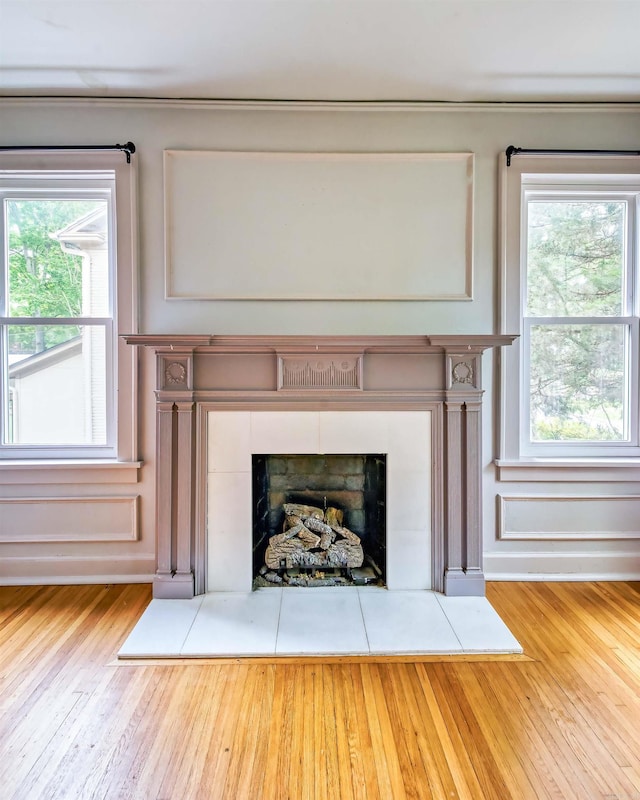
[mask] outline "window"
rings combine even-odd
[[[135,331],[133,204],[133,168],[120,153],[44,153],[37,155],[13,152],[0,155],[0,356],[2,368],[0,386],[0,457],[7,459],[133,459],[134,360],[125,345],[119,345],[118,334]]]
[[[626,156],[518,156],[502,172],[503,272],[502,324],[504,332],[521,334],[519,342],[505,356],[503,374],[503,417],[501,457],[506,460],[628,457],[640,455],[638,423],[639,299],[638,294],[638,206],[640,198],[640,160]]]

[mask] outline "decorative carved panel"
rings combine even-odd
[[[310,357],[290,355],[280,355],[278,359],[278,390],[319,390],[323,391],[356,390],[362,390],[362,355],[353,356],[341,354],[323,354],[317,357]]]

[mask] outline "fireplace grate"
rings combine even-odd
[[[269,569],[265,564],[261,567],[254,581],[253,588],[280,587],[322,587],[361,586],[370,585],[384,587],[381,569],[367,556],[368,564],[357,568],[331,568],[319,569],[315,567],[290,567],[284,566],[277,570]]]

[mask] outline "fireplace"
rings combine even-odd
[[[149,335],[126,335],[128,344],[153,348],[156,354],[157,569],[154,584],[154,597],[188,597],[208,591],[249,591],[254,578],[253,461],[269,455],[315,456],[369,454],[385,457],[385,539],[378,565],[388,589],[430,589],[456,595],[483,595],[481,500],[481,362],[484,349],[511,344],[514,337],[489,335],[368,337]]]
[[[386,551],[386,454],[256,454],[252,456],[253,568],[253,588],[296,586],[314,588],[325,586],[385,585]]]

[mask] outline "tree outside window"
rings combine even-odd
[[[627,202],[610,199],[580,199],[566,198],[537,200],[534,193],[527,204],[527,229],[525,334],[529,355],[529,412],[531,441],[622,441],[628,438],[628,377],[626,365],[628,346],[628,325],[621,319],[627,314],[627,280],[626,247]]]

